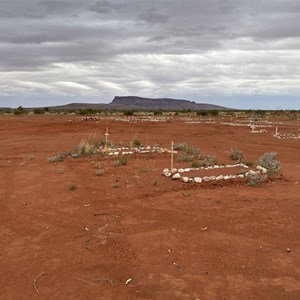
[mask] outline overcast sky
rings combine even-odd
[[[0,0],[0,106],[47,106],[72,102],[110,102],[115,95],[132,95],[148,97],[170,97],[217,104],[237,108],[285,109],[289,108],[300,109],[300,0],[294,0],[98,0]]]

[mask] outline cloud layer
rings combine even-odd
[[[191,0],[98,0],[28,0],[24,1],[10,0],[0,5],[0,106],[9,106],[11,99],[21,99],[24,95],[28,99],[47,99],[47,105],[51,104],[51,99],[70,97],[82,102],[86,99],[101,102],[110,101],[114,95],[136,95],[152,97],[164,96],[200,100],[208,99],[222,105],[226,104],[227,99],[238,99],[235,107],[253,107],[251,99],[267,99],[270,109],[275,105],[285,106],[277,101],[285,101],[287,107],[300,108],[300,102],[294,101],[300,94],[300,2],[296,0]],[[266,102],[255,100],[255,106],[266,106]],[[27,106],[36,104],[28,102]]]

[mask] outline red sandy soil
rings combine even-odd
[[[279,140],[272,137],[273,131],[266,134],[251,134],[248,127],[224,127],[219,124],[185,124],[180,120],[163,123],[124,123],[101,120],[97,123],[80,121],[80,117],[58,116],[1,116],[0,121],[0,233],[1,237],[0,276],[0,299],[249,299],[300,299],[300,140]],[[217,156],[220,162],[230,163],[229,152],[232,146],[244,150],[247,160],[253,162],[265,152],[276,151],[282,166],[282,175],[276,180],[255,188],[246,185],[245,181],[235,181],[223,183],[186,184],[161,176],[162,168],[169,167],[169,155],[141,155],[130,158],[127,165],[114,167],[114,158],[105,159],[98,157],[67,158],[62,162],[52,164],[47,161],[47,157],[63,150],[70,150],[91,133],[104,134],[106,127],[110,128],[110,138],[115,144],[127,142],[136,138],[146,145],[160,144],[167,147],[172,139],[176,143],[186,142],[198,148],[205,153]],[[97,167],[105,171],[102,176],[96,176]],[[73,190],[68,189],[70,184],[75,184],[77,188]],[[126,285],[128,278],[133,280]]]

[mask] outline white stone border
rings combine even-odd
[[[167,177],[169,177],[175,180],[181,179],[184,183],[193,183],[191,182],[199,183],[211,181],[227,180],[231,179],[244,178],[248,178],[254,175],[261,174],[259,173],[265,174],[267,173],[267,169],[261,166],[256,167],[257,171],[252,170],[248,169],[250,168],[244,164],[240,163],[241,164],[229,165],[216,165],[207,167],[195,168],[182,168],[178,169],[174,168],[175,169],[170,170],[166,168],[163,171],[163,175]],[[182,173],[190,172],[191,171],[205,170],[218,169],[229,168],[233,168],[236,167],[242,167],[250,170],[245,173],[246,174],[232,175],[221,175],[215,176],[193,177],[193,178],[186,176],[182,176]]]
[[[170,153],[170,150],[164,148],[156,147],[152,147],[148,146],[146,147],[126,147],[110,148],[104,149],[106,148],[98,148],[99,152],[101,152],[105,153],[109,156],[113,156],[132,155],[139,154],[158,153]]]

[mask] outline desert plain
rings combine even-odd
[[[220,120],[214,123],[185,123],[182,119],[173,118],[166,122],[123,122],[104,118],[96,122],[82,122],[80,116],[26,116],[0,116],[0,233],[1,239],[0,254],[0,299],[7,299],[244,299],[300,299],[300,139],[277,139],[273,137],[275,125],[263,134],[251,134],[249,127],[222,125]],[[162,176],[162,169],[170,167],[170,154],[135,155],[130,157],[126,165],[115,166],[116,157],[91,156],[69,157],[60,162],[50,164],[47,158],[58,152],[71,150],[90,134],[104,135],[105,129],[109,128],[109,139],[116,144],[123,144],[136,138],[146,145],[159,144],[169,149],[171,141],[178,143],[184,142],[218,158],[221,163],[231,163],[229,152],[232,147],[242,149],[248,161],[255,162],[263,153],[275,151],[281,164],[280,175],[262,185],[254,187],[248,186],[244,180],[231,180],[219,182],[187,183]],[[298,132],[300,126],[296,122],[291,125],[281,125],[282,130]],[[102,170],[101,176],[97,176],[97,168]]]

